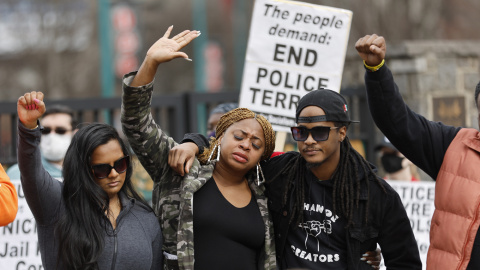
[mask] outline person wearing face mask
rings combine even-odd
[[[42,163],[47,172],[54,178],[62,178],[62,167],[65,154],[70,144],[72,137],[76,130],[76,120],[72,111],[65,106],[59,105],[53,105],[47,109],[43,117],[40,121],[40,125],[43,129],[41,130],[42,136],[41,135],[40,149],[42,156]],[[7,175],[12,179],[20,179],[20,172],[18,164],[13,164],[7,171]]]
[[[381,152],[381,156],[380,161],[385,173],[384,180],[392,180],[415,181],[419,181],[415,174],[414,169],[414,165],[397,150],[390,142],[385,136],[384,141],[380,144],[375,147],[375,150]]]

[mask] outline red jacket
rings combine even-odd
[[[14,187],[6,173],[1,164],[0,165],[0,226],[4,226],[8,224],[14,220],[16,216],[18,208],[18,200],[16,191]]]
[[[477,130],[464,128],[459,131],[447,150],[437,178],[435,192],[435,211],[432,218],[430,236],[430,245],[427,258],[427,269],[466,269],[470,259],[473,245],[480,223],[480,134]]]

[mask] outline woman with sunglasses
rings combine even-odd
[[[42,127],[38,125],[38,120],[45,111],[42,92],[30,92],[18,98],[17,109],[19,118],[18,129],[19,138],[18,151],[18,161],[21,174],[21,182],[27,202],[36,220],[42,263],[45,269],[161,269],[162,261],[161,251],[162,237],[160,227],[153,211],[135,191],[130,180],[132,169],[127,148],[114,128],[105,124],[91,124],[82,128],[74,135],[67,151],[63,165],[63,183],[51,177],[42,165],[39,146]]]
[[[204,152],[202,156],[194,160],[192,170],[183,177],[175,173],[168,164],[169,150],[178,144],[162,130],[154,121],[150,112],[150,105],[153,88],[153,80],[159,64],[178,58],[188,58],[186,54],[178,51],[199,35],[197,31],[185,31],[170,39],[171,26],[162,38],[151,46],[139,71],[126,74],[123,81],[122,128],[130,144],[154,182],[153,199],[154,209],[159,218],[164,236],[165,269],[223,270],[248,269],[276,269],[272,226],[262,184],[263,179],[259,170],[259,162],[269,158],[274,149],[275,134],[269,122],[263,117],[245,108],[237,108],[222,116],[216,126],[216,136],[211,143],[212,147]]]

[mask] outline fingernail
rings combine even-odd
[[[372,265],[372,268],[377,269],[377,267]]]
[[[362,261],[365,261],[367,259],[363,257],[359,259]]]
[[[372,262],[370,261],[365,262],[368,264],[372,264]]]
[[[172,27],[173,27],[173,25],[169,26]]]
[[[183,58],[188,61],[192,61],[192,59],[188,58]]]
[[[36,99],[32,99],[37,103],[41,102],[39,100],[35,98]]]
[[[362,254],[362,256],[368,256],[368,254]]]
[[[201,34],[201,33],[200,31],[197,35],[198,38]]]

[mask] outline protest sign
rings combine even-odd
[[[423,269],[426,269],[426,261],[429,244],[429,240],[430,224],[434,209],[435,186],[435,182],[429,181],[421,181],[417,182],[405,181],[395,181],[389,180],[388,183],[396,190],[400,197],[410,220],[410,224],[416,238],[421,260],[423,265]],[[381,269],[386,269],[383,265]]]
[[[8,225],[0,228],[0,269],[5,270],[39,270],[44,269],[41,262],[40,254],[38,244],[35,220],[26,202],[20,182],[20,180],[11,180],[17,190],[19,198],[19,209],[15,221]],[[408,215],[418,246],[423,265],[423,269],[426,269],[426,258],[429,245],[429,237],[430,223],[434,208],[435,182],[425,181],[416,182],[396,181],[387,181],[399,194]],[[381,269],[386,269],[383,265]]]
[[[339,92],[352,16],[352,12],[347,10],[293,1],[257,0],[254,7],[244,69],[239,105],[250,109],[265,116],[272,124],[276,131],[289,131],[289,127],[295,125],[294,117],[297,103],[301,97],[310,91],[322,88],[326,88]]]
[[[28,206],[21,186],[20,180],[12,180],[18,195],[18,211],[16,219],[13,222],[6,226],[0,227],[0,269],[5,270],[37,270],[44,269],[42,265],[38,243],[36,224],[33,215]]]

